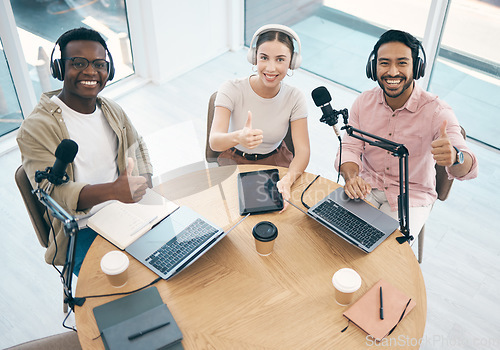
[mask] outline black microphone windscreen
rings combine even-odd
[[[72,163],[78,151],[78,146],[76,142],[70,139],[63,139],[57,148],[55,152],[56,159],[57,159],[67,164]]]
[[[326,87],[322,86],[320,86],[312,91],[312,97],[317,107],[318,106],[319,107],[324,105],[332,100],[331,96]]]

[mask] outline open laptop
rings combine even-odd
[[[332,192],[313,206],[306,212],[292,203],[291,204],[345,240],[367,253],[371,252],[379,245],[399,227],[399,222],[381,211],[362,200],[351,200],[345,193],[344,189],[341,187]]]
[[[169,279],[175,275],[195,261],[218,242],[240,223],[245,217],[238,222],[229,230],[225,232],[219,227],[204,218],[193,210],[185,206],[181,206],[160,222],[144,235],[127,247],[125,250],[136,259],[164,279]]]

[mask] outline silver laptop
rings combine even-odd
[[[379,210],[362,200],[351,200],[345,193],[344,189],[340,187],[321,200],[305,212],[301,209],[294,205],[297,208],[320,223],[345,240],[367,253],[371,252],[379,245],[399,227],[398,221]]]
[[[179,208],[160,222],[144,235],[129,246],[125,250],[136,259],[164,279],[169,279],[175,275],[195,261],[225,236],[245,218],[241,220],[226,232],[216,225],[207,220],[191,209],[181,205]]]

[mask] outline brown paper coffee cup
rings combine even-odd
[[[106,275],[108,279],[112,286],[118,288],[123,286],[127,283],[128,277],[128,272],[129,260],[127,256],[123,252],[117,251],[111,251],[104,255],[101,261],[101,269]]]
[[[342,306],[350,305],[356,292],[361,286],[362,282],[361,278],[357,272],[352,269],[348,268],[342,268],[335,273],[332,278],[332,282],[335,288],[335,299],[337,303]]]
[[[252,233],[255,239],[255,246],[258,254],[262,256],[266,256],[272,253],[275,241],[278,234],[278,231],[275,225],[268,221],[262,221],[255,225],[252,231]]]

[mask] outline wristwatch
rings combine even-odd
[[[453,146],[455,149],[457,153],[456,161],[451,165],[463,164],[464,162],[464,156],[463,154],[457,147]]]

